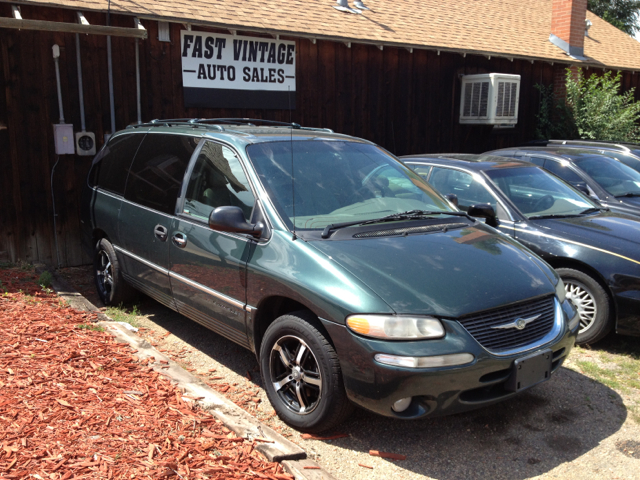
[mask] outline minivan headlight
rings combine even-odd
[[[556,286],[556,295],[560,303],[563,303],[566,297],[566,292],[564,283],[560,277],[559,280]]]
[[[346,323],[351,330],[363,336],[386,339],[402,340],[419,339],[431,339],[444,337],[445,333],[443,325],[438,319],[431,317],[417,317],[385,315],[352,315],[347,318]]]

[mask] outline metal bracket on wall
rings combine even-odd
[[[145,27],[142,25],[138,17],[134,17],[134,24],[136,29],[146,31]]]
[[[82,25],[86,25],[86,26],[90,25],[90,24],[84,15],[83,12],[77,11],[78,23]]]

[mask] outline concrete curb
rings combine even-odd
[[[270,442],[257,442],[255,449],[261,452],[269,461],[281,462],[286,471],[298,480],[336,480],[332,475],[307,457],[305,450],[287,439],[211,388],[173,361],[167,356],[161,353],[145,340],[126,328],[122,322],[114,322],[54,272],[51,287],[75,309],[99,314],[99,324],[119,341],[128,344],[137,351],[136,355],[141,359],[153,358],[154,362],[149,364],[154,370],[173,381],[187,394],[199,399],[199,405],[217,418],[228,428],[238,435],[250,441],[256,438],[266,439]]]

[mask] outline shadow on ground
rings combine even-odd
[[[371,449],[406,454],[408,460],[393,463],[406,471],[439,479],[482,478],[499,478],[522,479],[548,472],[560,464],[571,461],[596,447],[599,443],[619,430],[628,415],[620,396],[608,387],[572,370],[561,368],[552,380],[520,395],[513,400],[464,414],[417,421],[404,421],[382,417],[359,409],[349,421],[340,427],[340,433],[348,433],[351,437],[330,441],[335,448],[344,449],[345,459],[352,450],[367,452]],[[257,362],[253,354],[205,328],[175,313],[152,300],[144,297],[139,306],[141,313],[179,338],[242,376],[256,367]],[[254,384],[261,386],[261,378],[254,378]]]
[[[532,389],[509,401],[464,414],[416,421],[405,421],[386,418],[359,409],[345,424],[339,426],[339,433],[347,433],[350,437],[327,441],[336,450],[344,450],[344,458],[348,459],[352,451],[367,452],[371,449],[407,455],[406,461],[390,461],[410,476],[420,475],[445,480],[465,478],[522,479],[543,474],[566,462],[570,462],[588,452],[619,430],[627,417],[627,411],[620,396],[608,387],[570,369],[561,368],[551,380]],[[174,312],[145,296],[141,296],[138,302],[140,313],[179,338],[242,376],[248,371],[254,371],[257,361],[251,352]],[[261,378],[254,374],[253,382],[261,387]],[[615,343],[607,344],[612,349],[616,349]],[[373,471],[370,478],[378,478]]]

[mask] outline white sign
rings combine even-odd
[[[295,92],[296,85],[295,78],[295,42],[264,38],[228,35],[182,30],[181,35],[181,51],[184,88],[240,90],[250,91]]]

